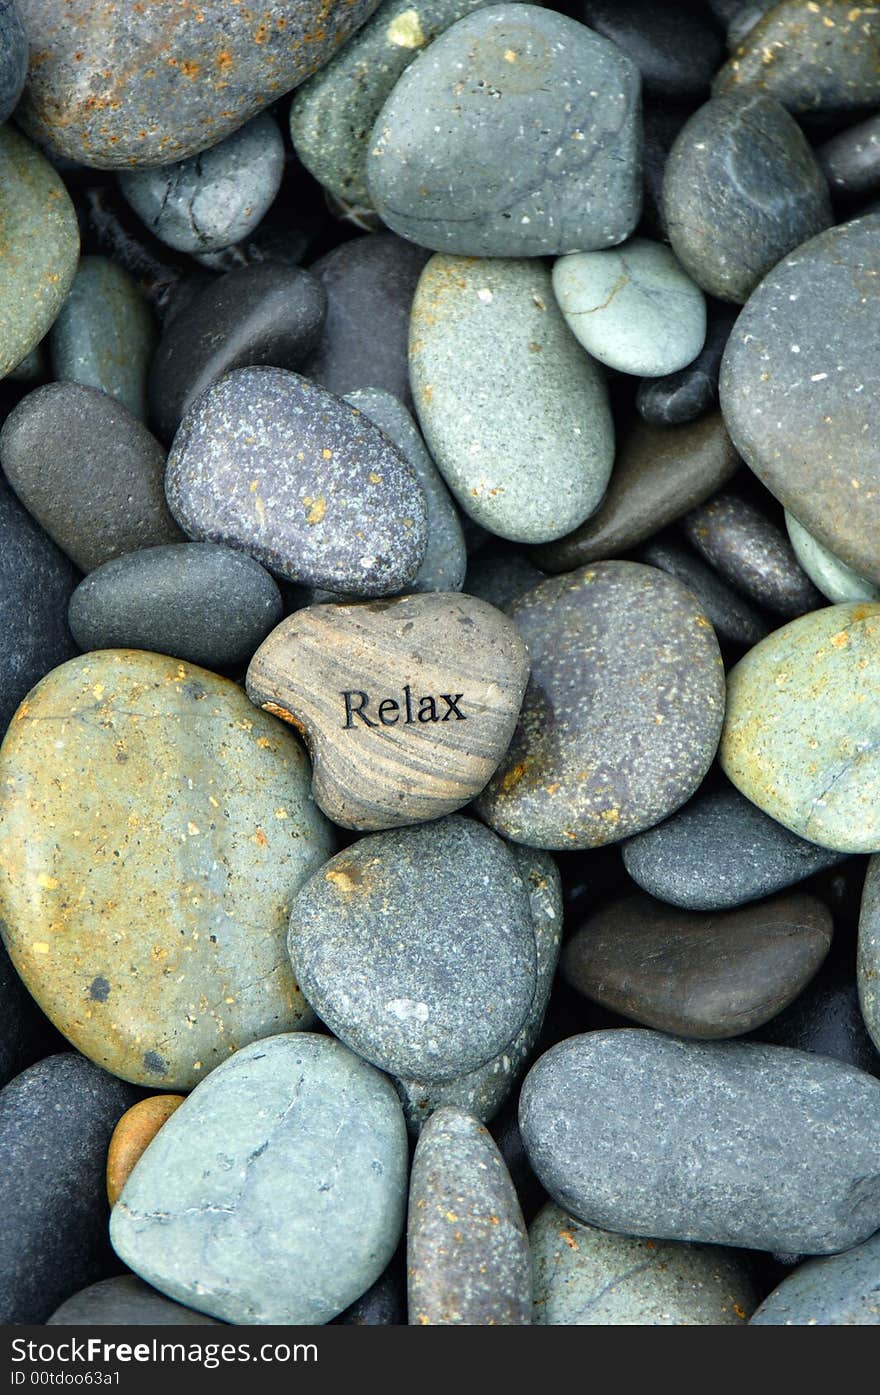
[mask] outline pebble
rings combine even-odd
[[[705,1242],[793,1254],[831,1253],[862,1241],[880,1227],[880,1184],[876,1173],[880,1139],[880,1081],[836,1061],[780,1047],[737,1042],[685,1042],[643,1029],[614,1029],[572,1037],[543,1054],[526,1078],[520,1101],[520,1125],[530,1162],[553,1200],[580,1220],[625,1234]]]
[[[726,22],[726,36],[728,49],[732,52],[737,49],[750,31],[777,2],[777,0],[735,0],[736,9]]]
[[[719,97],[705,104],[688,121],[675,142],[666,165],[663,192],[665,222],[672,248],[685,270],[707,292],[723,300],[742,303],[780,259],[833,222],[827,183],[797,122],[776,100],[756,94]]]
[[[263,112],[209,149],[173,164],[119,172],[118,183],[124,198],[149,230],[165,245],[182,252],[214,252],[243,240],[254,231],[274,201],[280,187],[285,161],[284,143],[274,118]]]
[[[581,1223],[549,1201],[532,1223],[529,1231],[534,1275],[534,1324],[547,1325],[644,1326],[741,1325],[755,1308],[760,1294],[743,1256],[717,1247],[704,1247],[617,1235]]]
[[[876,1047],[880,1050],[880,942],[880,862],[876,856],[871,858],[864,886],[859,923],[858,952],[858,987],[861,1010],[865,1025]]]
[[[685,802],[701,783],[715,755],[724,709],[722,660],[712,628],[692,595],[666,573],[634,563],[611,560],[542,583],[510,608],[510,613],[528,647],[533,670],[519,722],[506,757],[476,805],[482,818],[504,836],[531,846],[562,849],[597,847],[627,837],[662,820]]]
[[[284,369],[257,367],[231,371],[194,402],[184,418],[168,458],[165,490],[173,514],[190,538],[239,548],[288,580],[361,597],[379,596],[402,589],[416,574],[426,551],[426,504],[414,470],[387,437],[362,416],[312,381]]]
[[[141,420],[147,417],[146,387],[148,370],[156,345],[156,333],[152,315],[135,282],[121,266],[105,257],[87,256],[81,259],[71,289],[49,334],[49,343],[53,375],[56,380],[75,382],[99,389],[119,401]]]
[[[47,1320],[47,1325],[108,1326],[138,1326],[219,1325],[212,1319],[167,1299],[130,1273],[106,1279],[87,1287],[66,1300]]]
[[[718,412],[695,422],[676,427],[659,426],[635,420],[621,442],[607,492],[598,509],[577,530],[562,539],[539,548],[530,554],[542,568],[553,572],[568,571],[589,562],[618,557],[715,494],[734,474],[740,463]]]
[[[801,567],[785,534],[763,513],[745,498],[724,491],[701,504],[683,519],[681,528],[689,542],[720,575],[757,604],[790,619],[822,605],[823,598]]]
[[[640,550],[636,559],[668,573],[696,595],[704,612],[709,619],[721,643],[739,649],[752,647],[767,635],[770,626],[764,617],[697,557],[668,534],[662,534]]]
[[[28,60],[28,42],[16,0],[3,0],[0,10],[0,123],[6,122],[18,103],[27,76]]]
[[[247,663],[263,639],[280,620],[283,612],[281,595],[272,577],[251,556],[211,543],[180,543],[131,552],[103,564],[81,582],[71,599],[68,616],[72,634],[82,650],[125,648],[149,650],[213,668],[226,668]]]
[[[74,659],[44,677],[19,710],[0,753],[0,859],[0,918],[8,951],[26,986],[55,1026],[86,1056],[126,1079],[161,1090],[187,1090],[236,1047],[278,1030],[309,1025],[310,1014],[290,972],[283,944],[290,904],[297,888],[332,852],[332,833],[308,796],[309,764],[296,738],[252,707],[237,686],[203,669],[142,651],[107,650]]]
[[[657,6],[652,0],[579,0],[574,13],[582,22],[614,43],[635,63],[641,74],[643,91],[646,95],[667,101],[689,103],[705,95],[723,56],[721,39],[713,25],[694,8],[676,5]]]
[[[729,674],[727,715],[720,747],[721,762],[726,775],[746,797],[787,828],[822,847],[842,852],[880,852],[880,763],[875,713],[880,698],[879,603],[828,607],[804,616],[775,632],[749,652]]]
[[[111,1215],[110,1239],[119,1257],[142,1278],[176,1301],[234,1324],[321,1325],[337,1315],[372,1284],[390,1261],[403,1228],[408,1157],[405,1125],[392,1085],[334,1039],[307,1032],[267,1037],[239,1051],[198,1086],[157,1135],[130,1178]]]
[[[332,1320],[335,1325],[367,1326],[406,1326],[406,1306],[405,1277],[402,1271],[403,1267],[394,1258],[391,1264],[367,1291],[336,1318]]]
[[[166,323],[150,368],[149,393],[152,420],[159,438],[170,443],[186,412],[198,397],[230,370],[259,365],[298,369],[318,343],[326,314],[326,294],[320,282],[305,270],[269,262],[241,267],[196,288],[183,313]]]
[[[29,393],[7,417],[0,434],[0,460],[5,476],[26,508],[82,571],[88,572],[120,554],[140,548],[178,541],[183,537],[168,510],[163,487],[165,452],[144,425],[120,402],[97,389],[72,382],[48,384]]]
[[[129,5],[110,10],[98,0],[73,0],[60,14],[55,0],[18,0],[27,34],[42,61],[31,66],[29,83],[16,116],[31,136],[57,155],[97,168],[112,169],[164,165],[210,148],[314,72],[373,11],[377,0],[263,0],[258,21],[252,6],[208,7],[186,0],[172,8],[149,4],[135,12]]]
[[[541,542],[563,536],[582,523],[600,504],[613,464],[614,432],[602,370],[582,351],[555,303],[549,272],[537,261],[470,259],[436,255],[425,268],[414,299],[410,332],[410,367],[413,396],[427,446],[461,508],[477,522],[499,536],[518,542]]]
[[[880,1325],[880,1234],[841,1254],[804,1261],[764,1300],[751,1319],[751,1325],[809,1326],[826,1325]]]
[[[7,375],[36,348],[56,319],[75,276],[79,252],[79,230],[73,205],[60,176],[41,152],[10,125],[0,126],[0,187],[3,191],[3,275],[0,281],[0,379]]]
[[[546,578],[546,573],[539,569],[524,553],[497,550],[487,554],[482,552],[469,561],[463,589],[470,595],[482,599],[502,610]]]
[[[372,205],[393,231],[434,250],[474,257],[538,257],[612,246],[624,240],[635,228],[640,209],[641,141],[638,70],[618,46],[566,16],[531,4],[496,4],[463,17],[443,33],[400,77],[376,119],[367,159],[367,179]]]
[[[671,818],[628,841],[621,850],[627,873],[643,890],[662,901],[694,911],[729,910],[783,890],[843,861],[845,855],[821,848],[789,831],[725,782],[701,791]]]
[[[432,1081],[448,1080],[486,1064],[509,1046],[526,1020],[536,988],[536,949],[529,900],[519,867],[505,844],[480,823],[453,816],[439,823],[370,835],[340,853],[302,885],[292,904],[288,947],[296,979],[319,1017],[354,1051],[388,1073]]]
[[[636,404],[639,414],[651,424],[671,426],[696,420],[710,411],[718,401],[718,381],[723,352],[737,313],[732,307],[716,302],[707,308],[708,318],[706,339],[703,348],[692,363],[674,373],[657,378],[645,378],[637,390]]]
[[[762,1027],[756,1035],[760,1040],[834,1058],[876,1076],[880,1075],[880,1057],[867,1031],[861,1012],[854,966],[832,954],[812,982],[788,1008]]]
[[[833,195],[846,199],[880,192],[880,114],[875,114],[865,120],[838,132],[817,149],[816,155]]]
[[[115,1128],[108,1149],[106,1173],[106,1185],[108,1201],[111,1207],[116,1203],[133,1169],[154,1137],[184,1100],[184,1095],[151,1095],[134,1105],[121,1118]]]
[[[880,596],[880,587],[848,567],[806,529],[786,509],[785,522],[790,542],[800,565],[818,589],[832,604],[859,601],[876,601]]]
[[[532,1304],[532,1278],[528,1236],[512,1181],[494,1141],[479,1120],[459,1109],[444,1105],[428,1119],[417,1144],[412,1164],[407,1235],[409,1325],[470,1326],[530,1325]]]
[[[570,329],[589,354],[609,367],[628,374],[658,377],[690,365],[705,344],[706,312],[704,296],[665,245],[642,238],[633,238],[620,248],[574,253],[556,260],[552,276],[554,294]]]
[[[806,894],[791,893],[726,912],[696,912],[670,907],[637,891],[616,899],[590,914],[567,943],[560,964],[564,979],[580,993],[610,1010],[663,1032],[702,1039],[729,1038],[755,1030],[791,1003],[818,971],[830,948],[833,930],[832,917],[822,902]]]
[[[71,1051],[46,1057],[14,1078],[0,1093],[0,1149],[4,1161],[0,1183],[0,1315],[4,1324],[42,1324],[63,1300],[82,1286],[105,1276],[111,1265],[106,1239],[107,1202],[104,1187],[104,1163],[110,1135],[120,1115],[135,1101],[136,1092]]]

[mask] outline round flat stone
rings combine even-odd
[[[661,535],[640,550],[637,560],[666,572],[678,580],[697,597],[704,612],[710,621],[720,641],[739,649],[751,647],[765,637],[770,627],[768,621],[736,591],[721,580],[717,573],[667,533]]]
[[[781,824],[822,847],[844,852],[880,852],[880,762],[876,712],[880,711],[880,603],[831,606],[795,620],[769,636],[746,655],[729,674],[727,715],[720,747],[720,759],[726,775],[743,794]]]
[[[410,376],[415,404],[429,450],[461,508],[480,525],[501,536],[519,542],[542,542],[568,534],[596,510],[604,493],[613,464],[614,434],[602,370],[579,348],[554,300],[550,275],[537,261],[481,260],[436,255],[424,270],[414,300],[410,331]]]
[[[412,1162],[407,1239],[409,1325],[472,1326],[530,1325],[532,1303],[532,1278],[528,1237],[514,1187],[498,1149],[484,1125],[463,1111],[446,1105],[433,1114],[422,1131]]]
[[[840,1254],[804,1261],[766,1298],[751,1319],[751,1325],[810,1326],[827,1325],[831,1326],[880,1325],[880,1234]]]
[[[169,1094],[149,1096],[131,1107],[117,1123],[110,1141],[107,1158],[106,1178],[108,1202],[112,1207],[118,1199],[134,1167],[150,1142],[184,1100],[184,1095]]]
[[[504,843],[482,825],[456,816],[419,827],[371,835],[350,846],[309,879],[295,897],[291,913],[288,947],[297,980],[321,1019],[354,1051],[390,1073],[428,1080],[446,1080],[482,1066],[509,1046],[526,1019],[536,987],[536,948],[528,897],[517,863]]]
[[[880,1081],[839,1062],[786,1048],[737,1042],[685,1042],[643,1029],[615,1029],[571,1037],[544,1054],[528,1074],[520,1099],[520,1126],[531,1165],[554,1201],[577,1218],[610,1231],[798,1254],[832,1253],[862,1241],[880,1227],[880,1182],[876,1171],[880,1134]]]
[[[85,1054],[121,1077],[159,1089],[188,1089],[240,1045],[280,1029],[308,1025],[310,1014],[290,972],[283,941],[295,889],[332,851],[331,832],[308,794],[309,765],[296,738],[252,707],[237,685],[199,668],[141,651],[109,650],[75,659],[48,674],[23,703],[1,749],[0,911],[7,948],[18,972],[50,1020]]]
[[[861,1010],[865,1025],[876,1047],[880,1050],[880,943],[880,862],[876,856],[870,859],[864,887],[859,922],[858,961],[858,985]]]
[[[658,6],[650,0],[581,0],[574,8],[575,17],[616,44],[639,68],[645,94],[667,100],[688,102],[699,98],[705,93],[722,59],[722,42],[713,25],[694,8],[675,5]]]
[[[692,363],[674,373],[657,378],[646,378],[639,386],[636,397],[637,410],[645,420],[657,425],[675,426],[695,420],[708,412],[718,401],[718,382],[723,352],[737,313],[733,308],[721,302],[714,302],[707,308],[708,318],[706,340],[700,353]]]
[[[3,0],[0,10],[0,123],[6,122],[16,107],[27,75],[28,59],[28,39],[22,23],[16,0]]]
[[[482,818],[506,837],[532,846],[563,849],[595,847],[627,837],[665,818],[688,799],[705,776],[716,750],[724,709],[723,667],[715,635],[693,596],[667,574],[633,562],[603,562],[542,583],[510,607],[510,614],[528,647],[533,671],[516,731],[503,762],[476,804]]]
[[[785,534],[748,500],[724,491],[701,504],[683,519],[681,528],[689,542],[720,575],[758,605],[790,618],[821,606],[823,598],[801,567]]]
[[[138,1326],[219,1325],[212,1319],[169,1300],[130,1273],[103,1280],[79,1291],[65,1301],[47,1320],[47,1325],[106,1326]]]
[[[793,117],[778,102],[760,94],[719,97],[705,104],[689,119],[675,141],[666,165],[663,189],[664,218],[672,248],[684,268],[699,286],[720,299],[741,303],[781,258],[833,222],[828,186],[808,142]]]
[[[49,343],[54,378],[59,381],[71,381],[99,389],[122,403],[136,416],[144,420],[147,414],[146,392],[147,374],[156,343],[156,333],[152,315],[135,281],[121,266],[105,257],[88,256],[81,259],[70,291],[50,332]]]
[[[880,596],[880,586],[866,579],[838,559],[786,510],[785,522],[790,542],[800,565],[818,589],[832,603],[864,601],[876,601]]]
[[[319,1325],[329,1321],[365,1291],[384,1270],[397,1246],[404,1220],[408,1155],[405,1125],[392,1085],[331,1037],[298,1033],[269,1037],[239,1051],[203,1081],[156,1136],[132,1174],[111,1216],[111,1240],[119,1257],[141,1277],[172,1299],[233,1324]]]
[[[566,16],[531,4],[496,4],[470,14],[446,30],[401,76],[377,117],[367,159],[367,178],[372,206],[395,232],[436,250],[476,257],[535,257],[607,247],[622,241],[633,231],[640,211],[641,140],[638,69],[615,44]]]

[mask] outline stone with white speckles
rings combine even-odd
[[[860,575],[841,561],[786,510],[785,523],[789,538],[799,563],[815,585],[834,604],[855,601],[873,601],[880,598],[880,587]]]

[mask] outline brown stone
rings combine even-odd
[[[134,1167],[149,1144],[167,1120],[184,1101],[185,1096],[177,1094],[152,1096],[137,1103],[122,1116],[113,1132],[108,1150],[106,1176],[107,1194],[111,1207],[116,1203]]]

